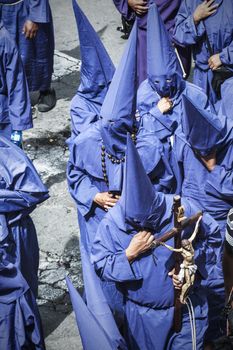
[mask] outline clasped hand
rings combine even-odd
[[[219,68],[222,64],[222,62],[220,58],[220,54],[216,54],[212,55],[209,59],[208,62],[210,69],[215,70]]]
[[[27,20],[24,24],[22,32],[25,36],[26,39],[34,39],[36,36],[39,28],[38,24],[31,21],[32,20]]]
[[[164,97],[160,99],[157,105],[158,108],[161,113],[164,114],[171,110],[173,108],[173,104],[172,100],[168,97]]]
[[[120,196],[112,194],[108,192],[99,192],[101,193],[97,193],[94,199],[94,202],[98,205],[106,210],[106,211],[114,206],[118,201],[120,197]]]
[[[146,14],[148,10],[147,1],[145,0],[128,0],[128,4],[131,8],[137,15],[141,16]]]
[[[179,280],[179,276],[175,274],[175,269],[173,268],[168,274],[172,279],[174,287],[177,290],[181,290],[182,288],[183,283]]]
[[[151,233],[147,231],[140,231],[133,237],[128,247],[125,252],[129,262],[131,262],[135,259],[140,255],[151,249],[152,245],[152,244],[154,241],[154,235]]]

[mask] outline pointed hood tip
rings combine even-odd
[[[101,115],[103,119],[107,121],[115,118],[119,119],[122,115],[124,117],[132,114],[132,108],[135,103],[134,99],[136,98],[135,87],[136,80],[137,76],[137,60],[136,56],[137,44],[137,28],[136,23],[132,30],[121,59],[113,77],[112,82],[105,99],[101,109]]]
[[[127,132],[133,132],[134,130],[136,107],[137,77],[137,25],[135,23],[125,48],[123,55],[115,73],[101,109],[102,124],[101,133],[104,144],[108,152],[115,157],[120,157],[125,153]]]
[[[70,296],[74,312],[75,313],[76,321],[80,334],[83,346],[83,348],[91,350],[102,349],[110,350],[114,347],[105,332],[99,324],[95,317],[91,313],[78,292],[73,285],[71,281],[67,275],[66,277],[66,281]],[[91,331],[92,337],[89,336]]]
[[[163,75],[168,76],[172,74],[178,74],[182,77],[181,67],[179,63],[168,33],[162,20],[157,6],[154,2],[150,2],[148,14],[147,27],[147,69],[148,77],[159,76]]]
[[[107,52],[103,44],[95,30],[81,9],[76,0],[73,0],[73,9],[76,21],[76,23],[79,35],[81,57],[82,61],[81,70],[81,83],[78,91],[89,92],[97,92],[103,89],[103,86],[108,86],[111,81],[115,71],[115,68],[110,57]]]
[[[165,196],[161,193],[156,193],[150,180],[144,169],[142,162],[129,133],[127,136],[127,146],[123,190],[120,202],[124,212],[126,221],[128,223],[134,227],[153,229],[157,226],[160,217],[164,211],[165,205]]]
[[[202,109],[197,106],[189,97],[183,94],[182,99],[183,104],[184,108],[183,109],[184,111],[182,120],[183,130],[187,140],[193,148],[200,152],[202,156],[206,156],[216,147],[218,143],[224,135],[226,131],[225,129],[226,125],[225,121],[221,121],[218,116],[207,110]]]

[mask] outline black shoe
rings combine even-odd
[[[30,93],[29,91],[31,106],[33,107],[37,104],[38,104],[40,97],[40,92],[38,91],[31,91]]]
[[[47,112],[51,110],[55,107],[56,103],[56,93],[54,89],[52,88],[49,89],[45,91],[41,91],[40,93],[40,97],[38,105],[38,111],[41,112]]]

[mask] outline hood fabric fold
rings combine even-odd
[[[216,115],[208,111],[199,108],[194,102],[190,100],[187,96],[184,95],[182,96],[184,109],[182,122],[183,126],[183,131],[185,135],[187,140],[193,148],[199,152],[203,156],[208,155],[216,146],[221,139],[225,136],[226,132],[226,119],[223,115],[221,119]]]

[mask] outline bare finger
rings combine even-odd
[[[140,231],[138,234],[139,237],[142,238],[146,238],[146,237],[148,233],[147,231]]]
[[[31,30],[27,30],[27,36],[29,40],[31,37]]]
[[[136,5],[136,10],[143,11],[145,12],[148,11],[148,7],[143,5],[138,5],[137,7]]]
[[[106,193],[106,196],[111,199],[116,197],[115,196],[115,195],[111,193]]]
[[[37,31],[36,29],[33,33],[33,38],[35,38],[37,33]]]
[[[29,33],[26,27],[24,29],[24,34],[26,38],[28,37]]]
[[[109,202],[107,201],[105,205],[109,208],[114,207],[116,203]]]
[[[150,247],[151,245],[152,244],[154,240],[154,236],[152,235],[151,235],[148,240],[147,242]]]
[[[212,11],[213,9],[217,9],[219,6],[219,4],[215,4],[213,5],[208,9]]]
[[[173,282],[178,285],[182,285],[182,284],[179,279],[178,276],[174,275],[173,276]]]
[[[175,271],[174,267],[168,274],[169,276],[173,276]]]
[[[175,282],[173,278],[173,285],[176,287],[181,288],[182,287],[182,283],[176,281]]]
[[[216,1],[214,0],[208,0],[204,3],[206,3],[208,7],[209,7]]]
[[[151,236],[151,233],[149,232],[147,232],[146,236],[145,234],[145,239],[148,241]]]
[[[215,10],[212,10],[208,12],[208,16],[209,16],[217,12],[217,9],[213,9]]]
[[[115,197],[108,194],[106,196],[107,199],[112,200],[116,200],[116,198]]]
[[[174,287],[181,288],[182,288],[182,284],[178,283],[173,280],[173,283]]]
[[[109,203],[113,204],[114,206],[118,201],[119,200],[111,199],[107,199],[106,202],[106,204]]]
[[[146,14],[146,12],[136,10],[135,12],[138,16],[142,16]]]

